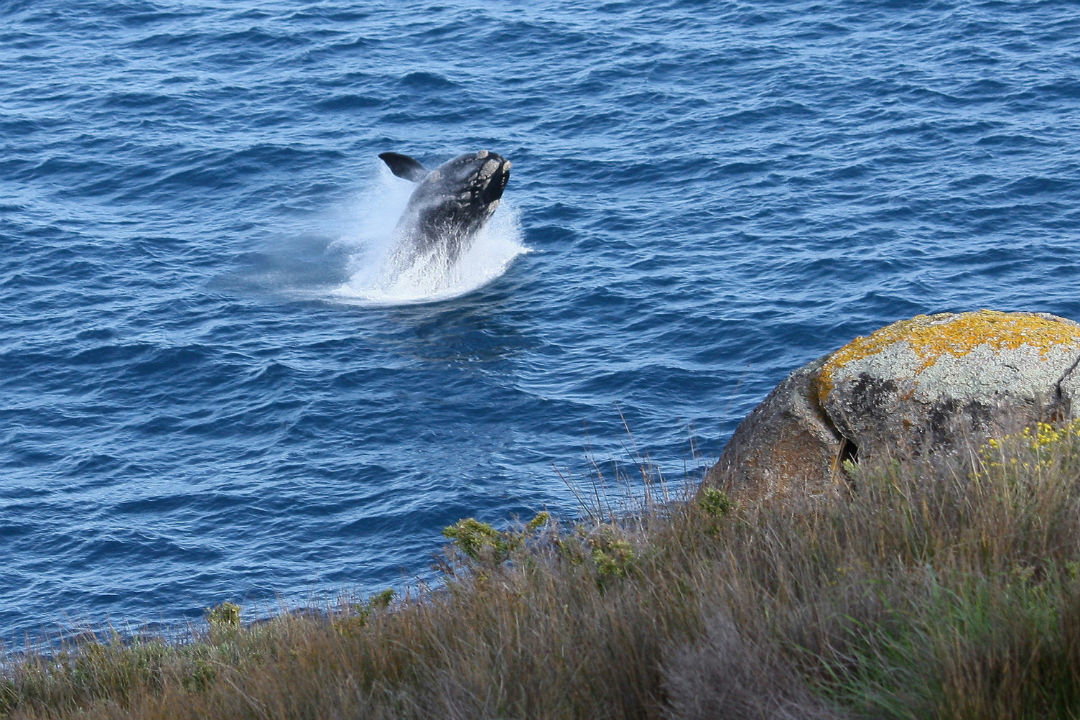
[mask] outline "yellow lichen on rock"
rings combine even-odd
[[[911,319],[894,323],[864,337],[858,337],[832,354],[822,368],[817,383],[819,402],[824,403],[833,388],[833,373],[850,363],[871,356],[896,343],[904,341],[923,362],[917,373],[933,365],[943,356],[963,357],[979,346],[988,346],[995,351],[1029,346],[1038,350],[1043,358],[1051,348],[1066,345],[1080,347],[1080,325],[1033,313],[1009,313],[984,309],[976,312],[955,314],[919,315]]]

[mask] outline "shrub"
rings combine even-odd
[[[229,602],[224,602],[216,606],[207,609],[206,614],[207,620],[212,627],[223,628],[236,628],[240,626],[240,619],[241,607],[235,603]]]

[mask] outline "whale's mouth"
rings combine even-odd
[[[483,203],[490,204],[498,202],[501,198],[510,176],[511,162],[493,154],[480,169],[479,178],[484,184],[480,193],[480,198]]]

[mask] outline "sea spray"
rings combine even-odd
[[[442,300],[466,294],[501,276],[515,257],[528,251],[523,242],[518,211],[504,200],[495,214],[478,232],[467,249],[453,263],[442,246],[404,259],[395,251],[403,240],[396,223],[408,201],[413,185],[399,180],[384,170],[360,197],[356,207],[356,225],[335,244],[351,248],[347,280],[330,291],[335,300],[371,305],[413,304]]]

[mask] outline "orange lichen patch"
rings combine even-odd
[[[849,363],[874,355],[890,345],[904,341],[923,362],[916,374],[933,365],[943,356],[963,357],[977,347],[988,346],[996,351],[1028,346],[1037,349],[1044,360],[1048,351],[1057,346],[1080,346],[1080,325],[1030,313],[1008,313],[983,309],[976,312],[956,314],[921,315],[889,325],[865,337],[859,337],[832,354],[823,366],[818,379],[819,402],[823,403],[834,387],[832,374]]]

